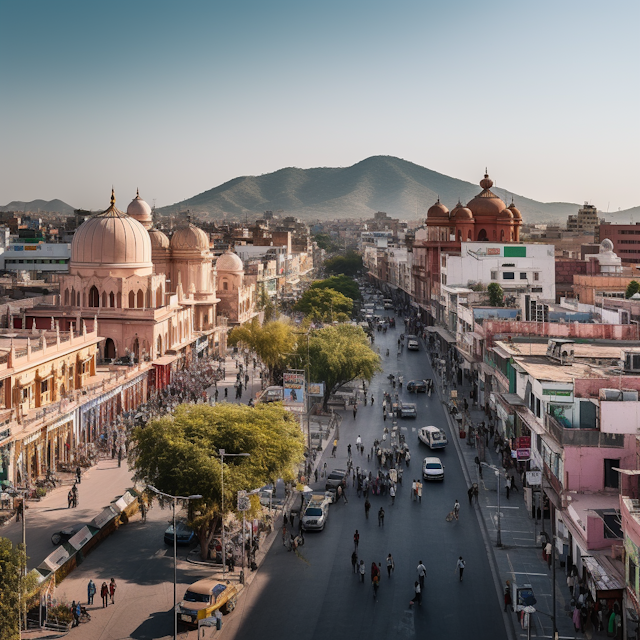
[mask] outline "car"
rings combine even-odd
[[[413,380],[409,381],[406,385],[406,389],[408,392],[425,393],[427,392],[427,381],[423,379],[424,380]]]
[[[332,501],[332,497],[326,494],[312,494],[310,499],[302,516],[301,523],[302,529],[306,531],[313,530],[323,530],[326,524],[329,512],[329,505]]]
[[[398,414],[400,418],[417,418],[417,409],[416,404],[412,403],[400,403],[398,410]]]
[[[176,544],[180,546],[185,546],[190,545],[197,540],[195,532],[183,521],[178,521],[176,524],[177,537],[176,535]],[[164,537],[165,544],[174,544],[174,537],[173,524],[170,524],[168,528],[165,530]]]
[[[448,440],[444,431],[434,426],[426,426],[419,429],[418,434],[418,439],[432,449],[442,449],[447,446]]]
[[[197,627],[198,621],[209,617],[219,609],[222,613],[229,613],[234,610],[237,602],[237,596],[243,586],[239,583],[223,582],[208,578],[199,580],[188,587],[182,600],[179,604],[179,621],[186,626]]]
[[[325,490],[337,489],[338,486],[342,485],[343,487],[346,486],[346,479],[347,471],[343,469],[334,469],[328,476],[326,481]]]
[[[407,348],[408,350],[419,351],[420,349],[419,342],[417,336],[413,335],[409,335],[408,337],[407,335]]]
[[[425,480],[433,481],[442,480],[444,479],[444,466],[439,458],[435,457],[426,457],[423,462],[422,473]]]
[[[74,525],[74,526],[66,528],[53,534],[51,538],[51,541],[54,546],[58,546],[64,542],[68,542],[75,534],[79,532],[83,525]]]
[[[260,488],[258,492],[260,503],[262,506],[275,508],[283,505],[285,496],[285,488],[282,480],[278,480],[276,484],[275,492],[272,484],[266,485]]]

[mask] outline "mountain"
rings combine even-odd
[[[0,206],[0,211],[5,212],[10,211],[30,213],[46,212],[53,213],[58,213],[64,215],[73,215],[75,211],[73,207],[60,200],[56,199],[48,201],[38,199],[29,202],[19,201],[13,201],[4,206]]]
[[[286,168],[265,175],[239,177],[184,201],[159,209],[160,215],[176,215],[187,210],[201,218],[254,219],[266,210],[279,211],[305,219],[371,218],[376,211],[385,211],[392,217],[409,220],[424,218],[428,209],[438,198],[452,210],[459,198],[464,204],[481,191],[479,185],[456,179],[393,156],[373,156],[347,168],[314,168],[310,169]],[[520,196],[499,187],[493,187],[493,191],[507,203],[511,202],[512,195],[526,222],[566,221],[567,214],[576,213],[580,205],[572,203],[544,203]],[[479,170],[478,181],[483,177]]]

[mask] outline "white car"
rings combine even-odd
[[[310,499],[302,516],[302,529],[306,531],[313,530],[323,530],[325,526],[328,515],[331,498],[326,494],[313,494]]]
[[[430,481],[435,480],[444,480],[444,466],[439,458],[435,457],[425,457],[422,470],[423,478]]]

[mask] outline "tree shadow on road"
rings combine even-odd
[[[153,613],[141,624],[135,630],[131,632],[130,637],[134,640],[149,640],[171,636],[173,631],[172,608],[168,611]]]

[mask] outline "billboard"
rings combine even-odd
[[[305,399],[305,376],[304,372],[298,371],[288,371],[283,374],[284,400],[285,405],[303,407]]]
[[[324,397],[324,383],[309,383],[308,388],[308,395],[315,397]]]

